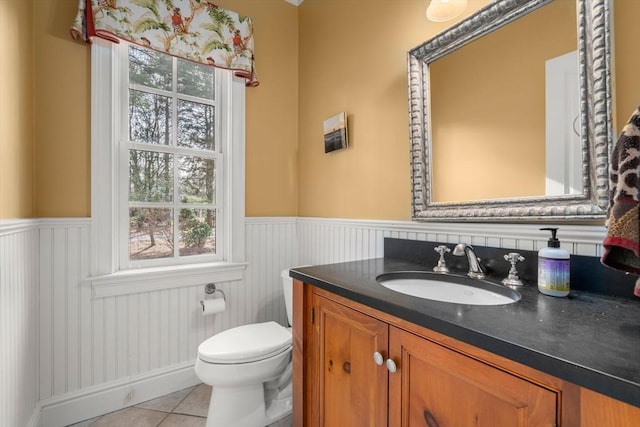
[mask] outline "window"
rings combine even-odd
[[[217,227],[216,218],[225,213],[221,211],[219,184],[224,181],[223,156],[220,147],[220,126],[216,125],[219,109],[216,98],[220,91],[218,75],[215,68],[129,45],[127,58],[128,92],[122,99],[128,114],[122,130],[123,138],[121,150],[125,150],[128,162],[122,165],[120,191],[129,196],[121,211],[120,222],[128,237],[121,239],[121,265],[145,265],[172,262],[192,262],[199,259],[219,259],[218,243],[223,233]]]
[[[115,44],[95,39],[92,49],[92,232],[93,264],[91,280],[97,295],[112,295],[179,286],[211,281],[240,279],[244,265],[244,81],[232,77],[231,72],[203,65],[124,43]]]

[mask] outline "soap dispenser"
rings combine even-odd
[[[551,237],[548,241],[548,246],[540,250],[538,254],[538,288],[541,293],[552,296],[563,297],[569,295],[570,285],[570,253],[560,247],[560,242],[556,236],[558,228],[540,228],[541,230],[551,231]]]

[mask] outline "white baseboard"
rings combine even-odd
[[[42,408],[40,402],[38,402],[35,406],[31,416],[26,425],[26,427],[42,427],[42,422],[41,418],[42,412]]]
[[[32,419],[38,424],[30,424],[30,427],[62,427],[105,414],[199,384],[201,381],[196,377],[194,369],[194,361],[184,363],[157,370],[134,377],[115,381],[40,401],[40,415]]]

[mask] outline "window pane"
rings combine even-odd
[[[129,138],[131,142],[171,145],[171,125],[172,109],[171,98],[146,92],[134,90],[129,90]]]
[[[215,229],[215,211],[210,209],[181,209],[179,218],[180,236],[179,256],[186,256],[204,254],[212,254],[216,252]]]
[[[140,208],[129,208],[129,220],[130,224],[129,233],[129,252],[131,260],[140,260],[173,257],[174,243],[172,213],[172,209]]]
[[[173,156],[168,153],[162,153],[149,151],[137,150],[129,150],[130,155],[129,164],[129,201],[138,202],[173,202]]]
[[[131,83],[144,85],[150,87],[170,91],[172,87],[172,58],[167,55],[158,53],[151,50],[130,46],[128,51],[129,53],[129,70]]]
[[[214,68],[193,62],[178,59],[178,92],[182,94],[194,96],[212,100],[214,99]]]
[[[180,201],[183,203],[213,203],[215,199],[215,160],[191,156],[181,156],[179,162],[179,183]]]
[[[177,107],[178,110],[177,119],[178,136],[177,134],[178,145],[195,149],[214,150],[215,148],[214,135],[215,115],[213,106],[189,101],[179,100]]]

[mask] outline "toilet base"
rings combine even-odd
[[[291,381],[292,377],[292,349],[290,342],[277,353],[267,358],[248,362],[226,363],[213,363],[202,358],[199,350],[194,369],[197,376],[203,383],[212,386],[211,397],[206,425],[208,427],[262,427],[267,426],[289,415],[292,411]]]
[[[206,427],[265,427],[265,413],[264,392],[262,384],[255,385],[234,387],[214,387],[212,390],[211,399],[208,412]]]
[[[281,393],[269,402],[268,407],[265,407],[265,397],[263,384],[256,385],[235,387],[213,387],[208,412],[206,427],[262,427],[267,426],[289,415],[292,411],[292,400],[290,392]]]
[[[266,410],[266,425],[272,424],[289,415],[292,413],[292,385],[290,382],[286,388],[279,392],[277,396],[271,400]]]

